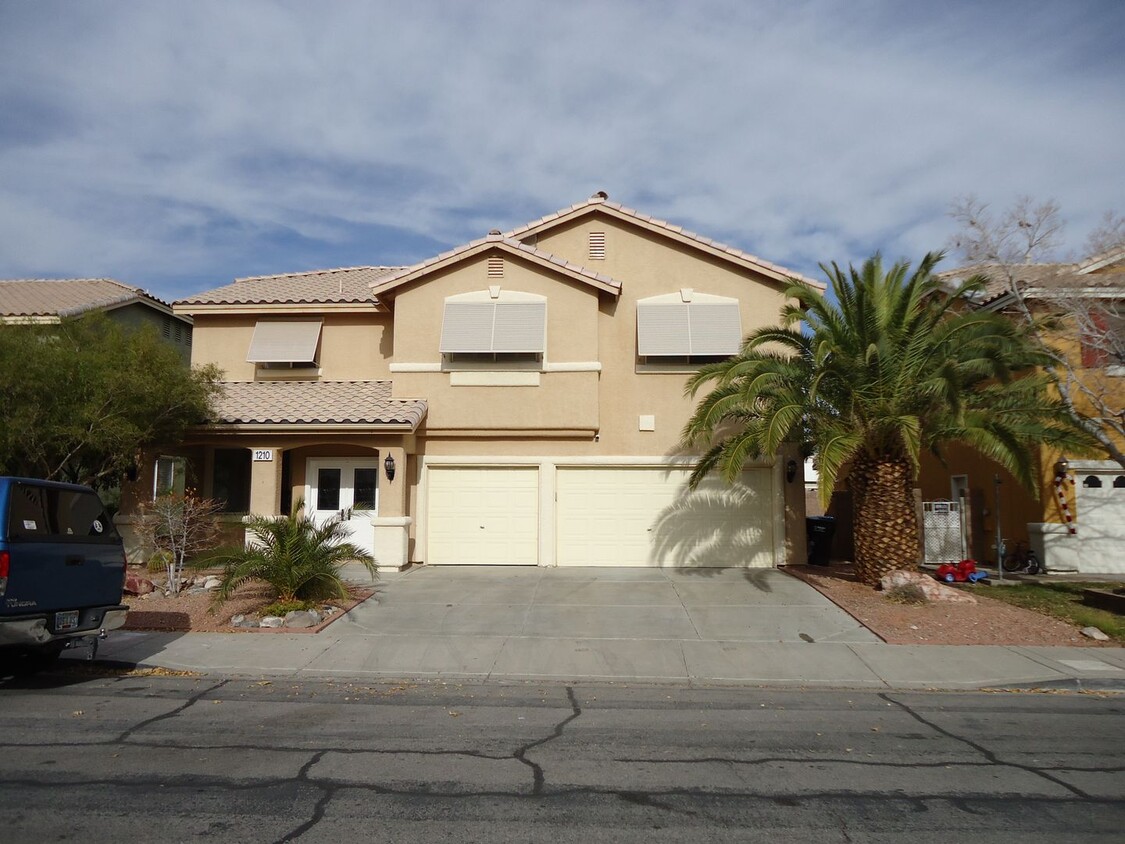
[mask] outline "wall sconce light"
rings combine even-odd
[[[396,464],[392,455],[388,453],[384,461],[385,474],[388,481],[393,481],[396,473]]]
[[[1069,471],[1070,465],[1068,460],[1064,457],[1058,460],[1054,465],[1056,477],[1065,477]]]
[[[788,483],[792,483],[796,477],[797,469],[797,464],[795,460],[789,459],[786,464],[785,476]]]

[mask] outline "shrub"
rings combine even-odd
[[[252,580],[263,581],[271,587],[279,601],[316,600],[348,597],[347,587],[340,575],[340,569],[349,561],[362,562],[374,581],[377,575],[375,559],[367,552],[346,541],[347,529],[339,515],[318,526],[303,512],[304,502],[297,500],[289,516],[275,517],[251,516],[248,523],[247,544],[242,548],[210,560],[223,564],[222,583],[216,593],[216,601],[226,600],[241,586]]]
[[[893,603],[909,605],[920,605],[927,604],[929,600],[921,588],[917,584],[905,583],[894,587],[886,591],[885,596],[887,600]]]
[[[315,608],[316,602],[312,601],[298,600],[291,601],[277,601],[262,608],[259,612],[261,616],[279,616],[284,617],[287,613],[295,611],[306,611]]]
[[[140,530],[148,546],[155,549],[154,557],[158,556],[164,561],[171,594],[179,594],[183,570],[188,558],[206,552],[214,546],[219,532],[217,517],[223,502],[198,497],[190,488],[183,495],[174,494],[160,495],[154,501],[143,504],[139,509],[142,516]],[[150,572],[153,564],[150,557]]]

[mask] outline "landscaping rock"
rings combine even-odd
[[[884,576],[880,581],[880,588],[884,591],[905,587],[916,587],[925,597],[929,601],[935,602],[966,603],[974,604],[978,602],[975,597],[940,583],[927,574],[902,570],[895,570]]]
[[[1110,637],[1098,628],[1091,626],[1089,626],[1081,629],[1081,634],[1097,641],[1107,641]]]
[[[243,614],[237,614],[231,617],[231,624],[235,626],[239,626],[246,620],[246,616]]]
[[[126,578],[124,590],[126,594],[137,595],[146,595],[155,591],[155,586],[152,581],[137,574],[128,574]]]
[[[284,626],[288,628],[309,628],[315,626],[321,622],[320,614],[313,610],[305,611],[292,611],[286,614],[284,618]]]
[[[214,576],[208,576],[202,584],[202,587],[207,590],[219,589],[222,584],[221,578]]]
[[[260,619],[258,626],[262,628],[280,628],[284,625],[284,620],[282,617],[274,616],[268,616]]]

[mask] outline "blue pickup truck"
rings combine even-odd
[[[100,637],[124,624],[128,608],[122,602],[126,564],[123,543],[97,494],[89,487],[24,478],[0,477],[0,668],[27,674],[53,662],[66,647],[88,646],[92,658]]]

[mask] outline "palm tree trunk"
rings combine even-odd
[[[897,569],[917,569],[919,530],[912,492],[912,475],[909,464],[901,460],[862,458],[855,465],[849,479],[853,494],[854,511],[855,563],[856,575],[862,583],[875,586],[885,574]]]

